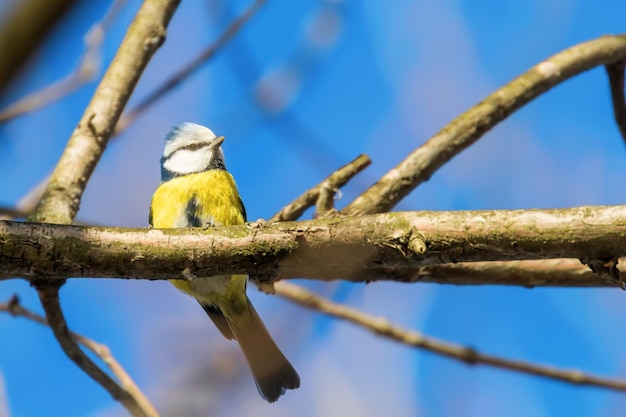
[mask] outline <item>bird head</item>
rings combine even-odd
[[[185,122],[173,128],[166,137],[164,151],[161,160],[161,167],[162,181],[166,181],[172,178],[213,169],[225,169],[224,155],[221,146],[224,140],[223,136],[218,137],[207,127],[193,123]]]

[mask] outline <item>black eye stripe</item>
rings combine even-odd
[[[211,144],[204,142],[195,142],[197,143],[192,143],[176,150],[186,150],[193,151],[206,147],[207,147]]]

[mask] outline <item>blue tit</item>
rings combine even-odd
[[[153,195],[150,210],[150,225],[157,228],[201,227],[223,225],[237,225],[246,223],[246,212],[233,177],[226,169],[223,152],[221,146],[225,137],[217,137],[209,128],[193,123],[184,123],[172,129],[166,137],[164,151],[161,160],[161,183]],[[246,295],[247,275],[221,275],[195,278],[191,280],[171,280],[174,286],[197,300],[224,337],[236,340],[241,347],[261,396],[269,402],[274,402],[288,389],[299,388],[300,382],[298,374],[277,346]]]

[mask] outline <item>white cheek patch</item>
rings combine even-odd
[[[172,154],[164,161],[163,165],[165,169],[171,172],[179,174],[187,174],[204,171],[210,162],[212,154],[211,150],[204,148],[203,149],[191,150],[183,149],[176,151]]]

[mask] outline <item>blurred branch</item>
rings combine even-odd
[[[335,171],[320,183],[314,187],[305,192],[286,206],[273,216],[268,222],[292,221],[297,219],[310,207],[315,205],[322,189],[337,189],[343,186],[357,174],[371,164],[371,160],[365,155],[359,155],[357,158]]]
[[[624,88],[624,80],[626,65],[626,59],[605,66],[609,79],[612,101],[614,112],[614,117],[624,142],[626,142],[626,104]]]
[[[0,22],[0,92],[4,91],[7,86],[32,53],[39,47],[47,35],[77,1],[73,0],[49,0],[45,1],[33,0],[21,0],[13,2],[11,10],[3,16]]]
[[[50,85],[42,90],[28,95],[0,111],[0,124],[4,123],[9,120],[40,108],[67,95],[76,90],[81,86],[95,78],[101,65],[100,48],[104,38],[105,32],[117,13],[125,2],[125,0],[115,0],[109,9],[102,21],[94,24],[84,38],[85,47],[85,51],[79,62],[78,67],[65,78]]]
[[[142,410],[132,414],[136,415],[155,416],[159,415],[132,379],[119,363],[112,355],[108,347],[83,336],[68,330],[61,311],[58,305],[58,298],[53,298],[58,295],[53,293],[45,296],[50,296],[50,309],[55,313],[51,315],[62,322],[55,326],[55,331],[63,333],[60,336],[55,333],[56,338],[72,339],[71,345],[74,345],[78,342],[84,346],[100,358],[108,367],[120,382],[123,389],[121,392],[114,382],[110,387],[121,399],[130,395],[126,405],[128,409],[133,401],[132,407]],[[13,296],[7,303],[0,303],[0,310],[15,316],[23,317],[45,326],[50,326],[47,319],[25,308],[21,305],[17,296]],[[83,353],[77,346],[72,346],[68,346],[72,353],[82,358],[78,359],[84,362]],[[96,367],[98,374],[109,384],[110,378]],[[66,340],[64,344],[70,345]],[[89,361],[91,360],[85,357]]]
[[[376,334],[410,346],[463,362],[468,365],[485,365],[516,372],[534,375],[573,384],[591,386],[626,392],[626,381],[605,378],[589,374],[576,370],[566,370],[519,361],[483,354],[472,348],[428,337],[416,331],[408,330],[392,324],[385,318],[373,316],[344,305],[338,304],[310,292],[300,287],[284,282],[274,283],[274,293],[295,303],[323,313],[352,323]]]
[[[32,218],[33,221],[65,224],[71,223],[78,210],[83,191],[91,175],[105,148],[122,111],[145,67],[154,53],[165,39],[166,28],[180,0],[145,0],[130,26],[122,43],[71,137],[65,150],[52,175],[49,183]]]
[[[8,220],[20,218],[25,218],[32,213],[29,211],[25,211],[18,208],[0,207],[0,220]]]
[[[426,280],[421,268],[444,263],[484,261],[566,258],[580,258],[597,273],[596,287],[622,285],[616,259],[626,255],[626,206],[543,210],[464,211],[442,212],[397,212],[365,216],[292,222],[263,223],[253,228],[249,225],[185,229],[135,229],[84,227],[0,221],[0,277],[108,277],[158,279],[183,279],[193,276],[205,277],[228,274],[248,274],[263,282],[298,277],[329,280],[344,279],[355,281],[391,280],[410,282]],[[510,277],[503,278],[494,275],[492,282],[481,276],[468,276],[464,284],[513,284]],[[556,285],[552,282],[522,281],[520,277],[514,284],[523,286]],[[567,282],[559,281],[559,285],[580,286],[579,279]]]
[[[163,83],[142,100],[133,109],[126,112],[119,122],[114,134],[116,137],[149,108],[184,81],[223,48],[226,43],[249,21],[265,2],[265,0],[255,0],[238,18],[234,20],[215,42],[204,50],[195,58],[180,70]]]
[[[97,366],[80,348],[75,340],[70,333],[60,306],[58,291],[64,281],[58,281],[52,285],[49,281],[41,285],[35,284],[49,324],[56,338],[66,355],[88,375],[108,391],[115,400],[120,402],[133,416],[150,417],[155,417],[159,415],[149,402],[142,396],[144,403],[140,404],[137,398],[128,391],[120,386]]]
[[[471,145],[489,130],[511,114],[551,88],[574,76],[599,65],[612,64],[626,59],[626,35],[608,35],[575,46],[560,52],[532,68],[503,87],[493,93],[484,100],[452,121],[425,143],[414,151],[403,161],[341,211],[345,215],[369,214],[388,211],[420,184],[430,178],[433,173],[456,155]]]

